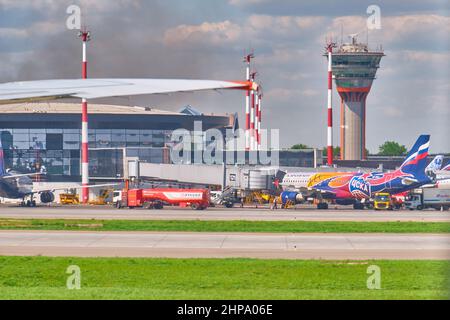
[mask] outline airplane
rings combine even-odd
[[[306,172],[290,173],[286,174],[281,185],[288,190],[294,185],[295,191],[286,191],[282,193],[282,201],[292,200],[296,202],[301,202],[310,197],[319,199],[318,209],[328,209],[328,204],[322,200],[329,199],[335,200],[337,204],[348,205],[353,204],[354,209],[363,209],[368,200],[376,193],[381,192],[389,193],[393,195],[408,191],[434,182],[425,172],[430,139],[430,135],[421,135],[417,140],[413,147],[398,170],[389,173],[377,172],[324,172],[320,173],[314,172]]]
[[[435,187],[445,189],[450,189],[450,163],[448,163],[445,167],[440,170],[436,171],[434,176],[436,182]]]
[[[280,185],[286,190],[299,190],[303,188],[308,188],[310,183],[310,177],[315,176],[313,180],[317,181],[321,179],[319,178],[325,179],[329,177],[333,176],[337,174],[336,172],[331,172],[328,174],[325,172],[287,172],[284,176]],[[435,174],[440,170],[442,165],[443,155],[438,155],[432,160],[425,170],[428,175]]]
[[[35,195],[39,195],[41,203],[45,203],[45,204],[54,202],[55,198],[54,192],[58,190],[77,189],[82,187],[69,186],[50,189],[34,189],[31,177],[41,175],[43,173],[26,173],[24,174],[13,171],[8,171],[5,169],[4,152],[1,141],[0,139],[0,198],[17,199],[22,199],[21,206],[32,207],[36,207]],[[117,186],[117,184],[103,184],[99,185],[88,185],[87,188],[95,188]]]
[[[442,155],[437,155],[430,163],[425,170],[425,171],[428,175],[432,174],[436,174],[437,171],[441,170],[443,163],[444,156]]]
[[[444,156],[442,155],[437,155],[430,163],[425,170],[426,175],[427,175],[434,181],[435,181],[436,173],[441,169],[443,162]],[[398,202],[403,202],[408,198],[410,191],[410,190],[397,194],[393,195],[392,194],[392,198],[396,200]],[[423,185],[422,188],[432,188],[438,186],[435,184],[431,184],[427,185]]]

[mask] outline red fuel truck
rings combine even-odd
[[[190,206],[192,209],[199,210],[203,210],[207,208],[210,200],[209,191],[205,189],[128,189],[114,192],[114,204],[119,209],[124,207],[133,208],[158,209],[162,209],[164,205],[170,205],[184,207]]]

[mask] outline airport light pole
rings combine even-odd
[[[327,162],[328,166],[333,166],[333,119],[332,96],[332,58],[333,50],[336,46],[336,44],[332,42],[328,42],[326,49],[328,54],[328,103],[327,107],[328,111],[328,117],[327,140]]]
[[[255,129],[254,133],[255,137],[255,150],[258,150],[259,146],[259,128],[258,130],[259,124],[259,116],[260,98],[259,93],[257,90],[255,93]]]
[[[257,90],[252,90],[250,94],[251,96],[251,102],[250,123],[250,150],[253,151],[255,150],[255,124],[256,106],[257,94]],[[257,72],[252,72],[250,78],[251,78],[251,82],[254,83],[257,75]]]
[[[82,203],[87,204],[89,200],[89,188],[87,187],[89,183],[89,152],[88,129],[88,106],[87,99],[83,98],[82,101],[82,139],[81,158],[82,166],[81,164],[82,174]],[[79,36],[82,40],[82,79],[87,79],[87,43],[91,38],[91,33],[84,28],[80,31]]]
[[[262,99],[263,95],[261,91],[259,93],[259,97],[258,102],[259,100],[258,107],[258,115],[257,134],[257,138],[259,149],[261,146],[261,132],[262,114]]]
[[[251,119],[250,110],[250,98],[251,92],[250,90],[246,90],[246,104],[245,111],[246,117],[245,138],[245,147],[247,151],[250,149],[250,123]],[[246,64],[246,79],[247,81],[251,81],[251,76],[250,72],[251,64],[251,60],[255,57],[253,53],[250,53],[244,57],[244,61]]]

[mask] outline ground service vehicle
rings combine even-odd
[[[392,210],[394,207],[393,199],[391,197],[389,193],[378,193],[376,194],[375,195],[373,205],[375,210]]]
[[[121,191],[114,191],[114,203],[117,208],[127,207],[130,208],[137,208],[141,207],[147,209],[162,209],[164,205],[171,205],[185,207],[189,206],[193,209],[200,210],[206,209],[209,205],[210,198],[208,189],[174,189],[168,188],[166,189],[125,189]]]
[[[234,188],[228,187],[226,189],[222,191],[219,197],[217,197],[216,203],[219,204],[223,205],[227,208],[233,208],[234,204],[238,204],[236,203],[242,204],[243,200],[243,196],[242,196],[240,191]]]
[[[60,199],[60,203],[63,205],[77,205],[80,203],[79,198],[80,197],[76,194],[70,193],[59,194]]]
[[[411,194],[409,198],[405,203],[406,208],[412,210],[416,209],[421,210],[429,208],[433,208],[437,210],[449,210],[450,206],[450,189],[428,188],[424,188],[416,191]]]

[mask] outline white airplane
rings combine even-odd
[[[450,188],[450,163],[449,163],[441,170],[436,171],[435,174],[436,186],[437,188],[448,189]]]

